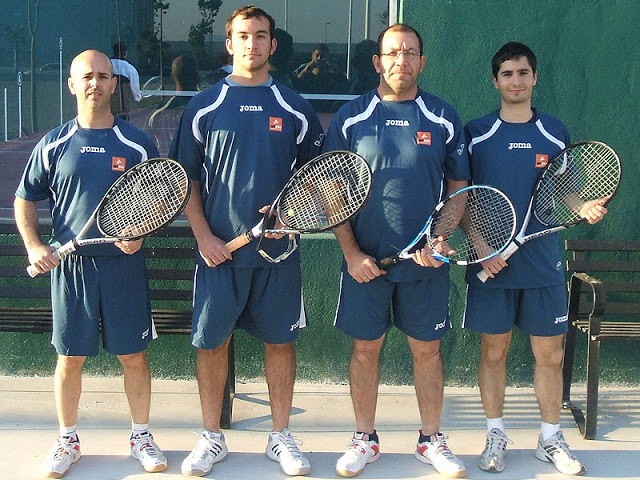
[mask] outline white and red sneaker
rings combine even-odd
[[[353,477],[362,473],[366,465],[375,461],[380,457],[380,446],[376,433],[375,439],[371,439],[369,434],[356,432],[353,436],[348,448],[344,455],[337,461],[336,468],[336,473],[343,477]]]

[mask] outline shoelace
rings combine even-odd
[[[66,455],[71,455],[70,447],[72,443],[77,443],[77,441],[70,438],[68,439],[58,439],[57,447],[53,456],[53,460],[60,460]]]
[[[154,446],[151,441],[150,435],[137,435],[133,437],[138,449],[143,452],[152,457],[156,455],[156,450]]]
[[[559,435],[556,440],[545,448],[548,452],[552,456],[557,453],[561,453],[565,455],[569,459],[574,460],[576,458],[570,450],[568,445],[564,439],[564,437]]]
[[[445,458],[451,459],[455,457],[453,453],[449,448],[446,442],[445,438],[440,438],[435,442],[428,442],[435,446],[436,454],[442,454]]]
[[[506,450],[507,444],[513,444],[513,441],[506,435],[489,435],[487,439],[487,447],[491,454],[496,454]]]
[[[53,456],[54,460],[61,460],[65,455],[70,453],[69,452],[68,450],[64,445],[60,444],[59,444]]]
[[[299,449],[298,444],[302,445],[302,441],[296,438],[291,435],[288,436],[281,433],[280,432],[279,437],[280,444],[284,446],[284,447],[293,457],[300,458],[303,456]]]
[[[348,449],[351,450],[356,450],[359,452],[368,448],[370,448],[369,442],[365,441],[366,440],[352,439],[348,444]]]
[[[201,440],[197,443],[193,453],[196,453],[202,457],[210,451],[214,453],[216,456],[223,450],[219,442],[215,439],[210,438],[202,436]]]

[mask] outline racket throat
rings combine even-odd
[[[247,239],[251,241],[261,236],[263,232],[263,228],[265,221],[264,217],[263,219],[250,230],[246,233]]]
[[[77,250],[78,246],[79,246],[76,237],[62,246],[54,252],[54,255],[61,259],[65,258],[72,253]]]

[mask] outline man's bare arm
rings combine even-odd
[[[48,245],[43,243],[38,233],[38,227],[39,223],[37,207],[37,203],[16,197],[14,201],[14,213],[17,226],[28,254],[30,264],[35,266],[40,274],[50,270],[59,264],[59,259],[53,255],[53,249]]]

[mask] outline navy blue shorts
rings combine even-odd
[[[536,336],[554,336],[566,333],[568,329],[567,320],[567,298],[564,284],[546,287],[521,289],[505,289],[468,286],[463,322],[463,327],[483,333],[494,334],[502,334],[511,331],[514,325],[519,327],[526,334]]]
[[[405,334],[417,340],[428,341],[440,339],[451,327],[448,309],[449,279],[447,275],[437,279],[424,279],[400,282],[391,282],[381,276],[367,283],[358,283],[349,274],[341,274],[340,293],[335,322],[335,326],[351,337],[362,340],[377,340],[393,325]]]
[[[273,344],[282,344],[294,342],[299,334],[299,329],[306,326],[306,316],[303,308],[300,264],[293,264],[276,268],[232,268],[220,266],[211,269],[198,262],[196,267],[194,287],[194,309],[192,327],[192,344],[198,348],[211,349],[218,347],[238,328],[243,329],[264,343]]]
[[[103,348],[110,353],[118,355],[137,353],[145,350],[150,340],[157,336],[151,317],[151,309],[144,255],[140,252],[133,255],[95,257],[89,256],[70,255],[61,261],[60,265],[51,272],[52,307],[53,313],[53,332],[52,343],[59,354],[71,356],[96,356],[99,351],[99,341],[101,329]]]

